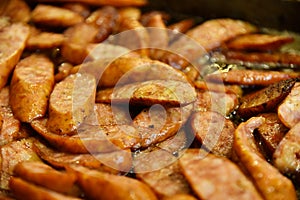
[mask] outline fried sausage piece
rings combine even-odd
[[[167,53],[166,54],[163,59],[163,60],[172,65],[172,63],[182,65],[182,67],[186,66],[188,63],[181,58],[177,55],[178,54],[192,62],[200,58],[198,57],[206,53],[206,51],[210,51],[218,47],[223,43],[239,35],[254,32],[257,30],[253,25],[239,20],[227,19],[212,19],[214,20],[209,20],[188,31],[186,34],[187,36],[181,37],[173,43],[170,47],[171,50],[177,54],[171,54]],[[192,38],[193,40],[188,39]]]
[[[190,194],[191,192],[189,185],[185,179],[185,178],[181,172],[178,161],[175,161],[175,162],[161,169],[155,171],[151,171],[146,173],[137,173],[137,178],[139,179],[151,187],[154,192],[160,197],[164,197],[171,196],[179,194]]]
[[[239,97],[241,97],[243,93],[243,91],[240,85],[225,85],[221,83],[222,84],[217,83],[201,81],[199,80],[197,80],[193,82],[196,88],[200,90],[208,90],[214,92],[224,93],[225,92],[227,94],[235,94]]]
[[[278,108],[278,115],[280,119],[284,124],[286,126],[290,128],[291,128],[297,124],[300,120],[299,102],[300,94],[300,84],[298,81],[293,87],[290,93],[287,97]]]
[[[46,188],[56,192],[61,193],[68,195],[75,195],[75,196],[79,195],[79,190],[76,186],[76,177],[71,173],[67,173],[62,171],[58,171],[49,166],[42,162],[22,162],[15,166],[14,171],[14,176],[16,176],[26,181]]]
[[[45,32],[41,32],[37,30],[32,30],[29,38],[26,44],[26,48],[29,49],[48,49],[52,48],[59,47],[63,44],[64,40],[64,36],[61,34],[57,33]]]
[[[129,103],[135,105],[139,105],[150,106],[155,104],[159,104],[169,106],[177,106],[181,105],[183,106],[191,103],[196,100],[196,94],[195,90],[189,83],[185,82],[170,80],[152,80],[144,82],[128,84],[123,86],[117,87],[104,93],[107,96],[103,96],[102,91],[98,92],[96,100],[97,103],[105,102],[120,103]],[[112,92],[110,96],[108,92]],[[105,99],[104,97],[108,98],[110,99]]]
[[[263,113],[263,114],[258,115],[265,118],[265,121],[257,130],[259,138],[262,143],[261,146],[266,154],[268,158],[272,158],[272,156],[278,146],[280,142],[288,131],[289,129],[285,126],[283,124],[280,120],[277,114],[278,113]]]
[[[186,33],[189,29],[193,27],[195,23],[194,19],[186,19],[181,21],[180,21],[170,25],[167,28],[169,29],[176,32]]]
[[[7,26],[1,29],[0,34],[0,42],[1,40],[0,49],[1,54],[0,57],[0,89],[2,89],[6,84],[9,77],[15,66],[18,62],[24,49],[26,44],[26,40],[28,39],[29,35],[29,27],[20,23],[16,23],[9,26]]]
[[[111,152],[117,150],[116,146],[115,146],[108,140],[104,134],[99,128],[99,126],[89,125],[91,126],[86,126],[77,134],[72,136],[64,135],[59,135],[48,130],[46,125],[47,123],[47,119],[39,119],[31,121],[31,125],[35,131],[36,131],[50,143],[50,144],[64,152],[74,153],[75,154],[84,153],[88,153]]]
[[[27,23],[30,19],[30,8],[24,0],[10,0],[7,6],[2,14],[2,16],[8,16],[12,22],[22,22]]]
[[[226,45],[227,48],[237,50],[262,50],[260,51],[274,50],[278,49],[282,46],[286,44],[290,43],[294,41],[294,38],[290,36],[277,35],[261,34],[249,34],[247,35],[243,35],[233,39],[233,40],[229,41]]]
[[[0,174],[0,188],[2,189],[9,190],[8,186],[10,177],[13,175],[13,170],[16,165],[21,162],[26,161],[40,161],[40,160],[36,153],[35,153],[32,148],[34,139],[30,138],[26,138],[19,141],[14,141],[5,145],[0,148],[0,167],[1,165]]]
[[[300,162],[299,158],[300,146],[300,142],[299,144],[300,138],[299,131],[300,127],[300,123],[296,125],[291,129],[289,131],[285,136],[281,142],[279,144],[273,155],[273,162],[275,167],[279,169],[282,173],[287,173],[299,176]]]
[[[219,114],[214,112],[197,112],[192,115],[191,120],[191,124],[192,130],[196,137],[199,142],[203,145],[210,150],[210,152],[216,155],[225,157],[230,158],[232,157],[233,145],[233,139],[235,128],[233,123]]]
[[[86,74],[75,74],[69,76],[62,81],[56,84],[53,91],[50,96],[49,105],[49,119],[47,123],[49,130],[55,133],[60,134],[68,134],[72,135],[78,128],[85,118],[93,112],[96,87],[96,82],[94,77],[90,75]]]
[[[107,6],[96,10],[86,19],[86,23],[91,24],[93,24],[97,26],[99,30],[95,38],[95,42],[98,43],[102,42],[103,41],[108,38],[109,35],[113,33],[114,29],[117,24],[119,20],[119,17],[117,9],[113,7]]]
[[[205,77],[209,81],[215,81],[219,82],[220,78],[224,81],[224,83],[232,84],[245,85],[249,85],[268,86],[268,85],[276,83],[280,81],[292,78],[296,78],[300,75],[299,74],[294,72],[294,73],[275,71],[250,70],[232,70],[228,72],[223,72],[220,74],[210,74]]]
[[[253,131],[265,122],[263,117],[255,117],[250,119],[246,122],[241,123],[238,127],[235,132],[234,149],[237,155],[243,166],[247,169],[257,188],[266,200],[285,199],[297,199],[295,190],[293,185],[291,181],[280,173],[277,169],[266,161],[261,153],[260,153],[253,135]]]
[[[127,172],[131,170],[132,164],[132,157],[130,151],[123,150],[115,151],[107,153],[97,153],[89,154],[91,153],[81,154],[75,154],[62,152],[58,150],[49,147],[37,140],[34,144],[34,149],[36,152],[45,162],[49,163],[52,167],[63,169],[71,165],[78,165],[112,174],[120,174],[120,172]]]
[[[88,169],[83,167],[71,167],[71,170],[73,170],[78,178],[78,183],[83,190],[85,194],[89,199],[98,200],[142,200],[155,200],[157,199],[155,195],[149,187],[145,184],[135,179],[129,178],[129,177],[113,175],[93,170]]]
[[[40,200],[48,199],[51,200],[80,200],[80,198],[77,198],[64,195],[50,190],[36,185],[25,181],[19,178],[12,177],[10,180],[10,188],[14,196],[17,200],[33,200],[31,199]]]
[[[244,118],[248,118],[256,115],[260,113],[271,111],[277,107],[279,103],[285,99],[292,89],[296,81],[295,79],[288,79],[272,84],[267,87],[255,92],[246,95],[241,98],[241,104],[237,111],[238,115]]]
[[[194,103],[194,109],[196,112],[201,111],[203,112],[208,111],[218,112],[220,114],[224,116],[227,116],[237,108],[239,104],[239,101],[237,95],[233,94],[224,93],[224,92],[203,91],[198,91],[197,94],[197,98],[195,102]]]
[[[174,136],[185,123],[188,119],[192,111],[192,104],[181,108],[179,107],[173,107],[165,109],[164,107],[160,106],[153,106],[149,109],[144,109],[140,114],[135,117],[133,121],[133,125],[138,131],[141,137],[141,141],[135,145],[135,148],[140,148],[140,147],[144,148],[157,143],[161,142],[170,137]]]
[[[120,7],[133,6],[143,6],[147,4],[147,0],[35,0],[33,1],[42,2],[56,2],[54,3],[61,2],[66,2],[64,3],[71,2],[75,2],[82,3],[90,5],[100,6],[104,6],[104,5]]]
[[[208,199],[206,200],[215,199],[263,199],[260,195],[256,190],[252,182],[240,171],[239,167],[229,160],[225,158],[216,156],[208,153],[200,149],[188,149],[179,160],[179,163],[183,173],[189,183],[196,194],[200,199]]]
[[[178,70],[164,63],[157,61],[152,60],[145,58],[122,57],[115,60],[110,64],[105,69],[103,73],[99,82],[99,85],[105,87],[114,87],[116,84],[121,85],[130,83],[146,81],[151,80],[176,80],[180,81],[187,82],[187,78],[185,74]]]
[[[39,4],[34,8],[34,9],[31,14],[31,20],[35,23],[43,25],[52,26],[57,26],[66,27],[70,26],[83,22],[83,17],[80,15],[70,10],[63,8],[49,5]]]
[[[299,54],[285,53],[280,53],[282,52],[276,53],[277,52],[272,53],[268,53],[262,52],[263,53],[255,52],[249,52],[231,51],[227,51],[229,52],[225,52],[225,54],[226,58],[230,61],[242,61],[254,63],[262,63],[279,64],[294,65],[299,66],[300,64],[300,56]]]
[[[36,54],[32,54],[19,62],[14,70],[13,75],[11,82],[10,89],[10,103],[15,116],[22,122],[30,122],[34,119],[41,117],[45,115],[48,108],[49,97],[52,91],[54,84],[54,66],[52,62],[45,56]]]

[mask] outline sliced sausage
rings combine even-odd
[[[242,164],[246,168],[254,182],[257,188],[265,199],[269,200],[280,199],[297,199],[295,190],[293,185],[291,181],[280,173],[277,169],[266,161],[261,153],[260,153],[253,135],[253,131],[265,122],[263,117],[255,117],[250,119],[246,122],[241,123],[238,127],[235,132],[234,148],[237,155]]]
[[[237,95],[233,94],[224,93],[224,92],[203,91],[202,91],[198,91],[197,94],[197,99],[194,103],[194,109],[196,112],[199,111],[205,112],[206,111],[210,111],[217,112],[223,116],[227,116],[236,109],[239,105],[239,101]]]
[[[48,108],[49,97],[52,91],[54,84],[54,66],[52,62],[45,56],[36,54],[32,54],[19,62],[14,70],[13,75],[11,82],[10,89],[10,103],[15,116],[22,122],[30,122],[34,119],[41,117],[45,115]]]
[[[34,9],[31,14],[31,19],[34,23],[51,26],[57,26],[66,27],[74,25],[79,23],[83,21],[83,17],[80,15],[70,10],[63,8],[49,5],[39,4],[34,8]]]
[[[178,194],[176,195],[175,195],[167,197],[162,198],[162,200],[196,200],[196,198],[194,196],[186,194]]]
[[[209,91],[222,93],[224,92],[230,94],[235,94],[240,97],[243,93],[243,91],[240,85],[225,85],[221,83],[222,84],[217,83],[201,81],[202,80],[197,80],[193,82],[196,88],[200,90],[209,90]]]
[[[0,188],[4,190],[8,190],[9,188],[9,180],[10,178],[13,174],[14,167],[19,163],[26,161],[40,161],[40,160],[36,153],[35,153],[32,148],[34,139],[30,138],[26,138],[19,141],[14,141],[5,145],[0,148],[0,167],[1,165],[0,172]]]
[[[150,105],[159,104],[169,106],[177,106],[181,105],[183,106],[191,103],[195,101],[196,97],[196,93],[194,88],[187,82],[176,81],[172,80],[151,80],[140,83],[136,83],[128,84],[123,86],[117,87],[112,90],[114,92],[110,95],[110,99],[104,100],[109,102],[112,101],[112,103],[129,103],[135,105],[152,106]]]
[[[107,152],[111,152],[117,150],[117,147],[110,142],[107,138],[105,134],[100,130],[99,126],[87,125],[80,130],[78,134],[72,136],[64,135],[59,135],[48,130],[46,125],[47,123],[47,119],[38,119],[31,122],[31,125],[35,131],[36,131],[50,143],[50,144],[64,152],[75,153],[92,153]]]
[[[96,82],[94,77],[90,75],[86,74],[75,74],[69,76],[62,81],[56,84],[53,91],[50,96],[49,105],[49,119],[47,123],[49,130],[55,133],[60,134],[68,134],[72,135],[78,128],[85,118],[93,112],[94,106],[95,95],[96,87]]]
[[[285,136],[281,142],[279,144],[273,155],[273,160],[275,167],[279,169],[282,173],[287,173],[295,175],[299,175],[300,163],[299,155],[300,149],[300,134],[299,136],[300,123],[296,125],[291,129],[289,131]]]
[[[180,21],[172,24],[167,27],[169,29],[175,32],[186,33],[189,29],[193,27],[195,23],[194,19],[186,19],[181,21]]]
[[[31,32],[30,36],[26,44],[26,48],[29,49],[48,49],[52,48],[59,47],[63,44],[64,40],[64,36],[63,35],[58,33],[44,32],[37,32],[35,33]]]
[[[250,70],[232,70],[228,72],[224,72],[220,74],[210,74],[206,76],[206,79],[210,81],[215,81],[219,82],[220,78],[224,81],[222,82],[230,84],[249,85],[268,86],[268,85],[276,83],[280,81],[292,78],[296,78],[300,75],[298,73],[294,73],[275,71]]]
[[[46,199],[57,200],[80,200],[80,198],[77,198],[64,195],[36,185],[25,181],[19,178],[12,177],[10,180],[10,188],[14,196],[17,200],[33,200],[31,199],[40,200]]]
[[[130,151],[126,151],[120,150],[107,153],[79,154],[66,153],[49,147],[37,140],[34,144],[34,149],[39,156],[46,162],[52,166],[56,168],[66,168],[71,165],[78,165],[112,174],[120,174],[120,172],[127,172],[131,170],[132,164],[132,157]]]
[[[287,97],[278,108],[278,115],[280,119],[287,127],[291,128],[297,124],[300,120],[299,102],[300,94],[300,83],[297,82],[293,87],[290,93]]]
[[[208,199],[206,200],[215,199],[263,199],[260,195],[256,190],[252,182],[240,171],[239,167],[229,160],[225,158],[212,155],[207,153],[200,149],[188,149],[183,156],[179,159],[179,163],[183,173],[187,180],[190,184],[196,195],[201,199]]]
[[[181,172],[178,161],[175,162],[163,168],[158,170],[145,173],[139,173],[137,174],[137,178],[139,179],[151,187],[151,188],[159,197],[172,196],[178,194],[190,194],[191,192],[189,185],[185,179],[185,178]]]
[[[300,55],[298,54],[275,52],[274,53],[270,53],[260,52],[262,53],[256,52],[249,52],[233,51],[229,51],[225,53],[226,58],[229,60],[236,61],[236,60],[241,61],[256,63],[262,63],[279,64],[294,65],[299,66],[300,64]]]
[[[289,129],[285,126],[283,124],[280,120],[277,114],[278,113],[266,113],[258,115],[265,118],[265,121],[257,130],[260,141],[262,144],[261,146],[266,154],[268,158],[272,158],[272,156],[278,146],[280,142],[288,131]]]
[[[175,135],[188,119],[192,111],[192,105],[190,105],[180,108],[177,107],[173,108],[168,108],[166,109],[161,106],[153,106],[149,109],[145,109],[138,115],[134,118],[133,122],[134,128],[135,126],[138,131],[141,137],[141,141],[135,145],[135,148],[140,148],[140,147],[144,148],[155,144]]]
[[[219,156],[222,156],[230,158],[232,157],[233,143],[233,139],[235,128],[233,123],[219,114],[214,112],[210,112],[197,112],[192,115],[191,120],[191,124],[192,130],[196,137],[199,142],[203,145],[210,150],[210,152]]]
[[[68,195],[78,195],[79,191],[75,184],[76,180],[76,178],[73,174],[64,172],[62,171],[58,171],[47,165],[42,162],[22,162],[15,166],[14,171],[14,175],[28,182],[41,186],[59,193],[62,193]]]
[[[275,109],[281,101],[283,101],[290,92],[292,89],[295,83],[295,79],[287,79],[289,80],[285,80],[272,84],[267,87],[255,92],[243,96],[240,101],[241,101],[241,105],[239,107],[237,111],[238,115],[239,115],[244,118],[248,118],[256,115],[260,113],[271,111]]]
[[[227,43],[226,46],[227,48],[237,50],[260,50],[264,51],[271,50],[275,50],[286,44],[290,43],[294,41],[294,38],[290,36],[279,35],[261,34],[249,34],[247,35],[243,35],[236,38]]]
[[[78,178],[78,182],[85,194],[88,198],[96,200],[100,199],[129,200],[155,200],[157,199],[155,195],[149,187],[145,184],[135,179],[129,178],[129,177],[113,175],[93,170],[88,169],[83,167],[73,167],[70,169],[75,172]],[[98,190],[100,186],[101,190]],[[116,191],[118,192],[111,192]]]
[[[12,22],[22,22],[27,23],[30,19],[30,8],[24,0],[10,0],[7,6],[2,14],[2,16],[6,16],[9,17]],[[23,12],[20,12],[21,11]]]
[[[99,29],[97,34],[95,38],[95,42],[98,43],[103,41],[108,38],[109,35],[113,33],[114,29],[118,22],[119,18],[118,12],[116,8],[108,6],[95,10],[86,20],[86,24],[87,23],[95,24]]]
[[[6,84],[9,77],[15,66],[18,62],[24,49],[26,44],[26,40],[28,39],[29,35],[29,27],[20,23],[16,23],[9,26],[7,26],[1,29],[0,36],[1,43],[0,48],[1,55],[0,56],[0,89],[2,89]]]
[[[212,19],[214,20],[209,20],[188,31],[186,34],[189,37],[183,36],[181,37],[174,42],[172,44],[170,47],[171,51],[177,53],[175,54],[166,53],[163,60],[172,65],[181,65],[181,67],[185,67],[188,63],[184,59],[190,60],[188,62],[193,62],[200,57],[204,55],[206,51],[210,51],[218,47],[223,43],[239,35],[254,32],[257,30],[253,25],[242,21],[230,19]],[[181,59],[178,55],[182,55]]]

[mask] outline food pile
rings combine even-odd
[[[142,6],[147,6],[146,0],[38,0],[34,1],[12,0],[7,2],[0,18],[0,193],[0,199],[98,199],[184,200],[203,199],[290,199],[297,199],[296,191],[299,185],[300,155],[300,86],[299,79],[300,53],[281,50],[296,41],[292,34],[272,34],[253,24],[235,19],[212,19],[197,23],[192,19],[174,20],[170,14],[159,11],[143,11]]]

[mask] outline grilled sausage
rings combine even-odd
[[[278,108],[278,115],[280,119],[284,124],[286,126],[290,128],[291,128],[297,124],[300,120],[299,104],[300,92],[300,83],[296,83],[293,87],[290,93],[287,97]]]
[[[14,175],[24,180],[46,188],[56,192],[61,193],[68,195],[78,195],[79,191],[75,184],[76,178],[73,174],[55,170],[48,165],[47,165],[42,162],[22,162],[17,165],[14,169]]]
[[[179,159],[179,163],[183,173],[187,180],[190,184],[196,195],[201,199],[208,199],[206,200],[215,199],[263,199],[260,195],[256,190],[253,184],[240,170],[237,165],[236,165],[229,160],[225,158],[212,155],[207,153],[200,149],[188,149],[183,156]]]
[[[243,35],[236,38],[228,42],[226,45],[227,48],[237,50],[261,50],[259,51],[275,50],[286,44],[290,43],[294,41],[294,38],[290,36],[277,35],[261,34],[249,34],[247,35]]]
[[[254,130],[264,123],[264,117],[255,117],[250,119],[246,122],[241,123],[238,127],[235,132],[234,147],[236,153],[243,166],[247,169],[257,188],[265,199],[269,200],[280,199],[297,199],[295,190],[293,185],[291,181],[280,173],[277,169],[266,161],[256,145],[253,134]]]
[[[25,181],[19,178],[12,177],[10,180],[10,188],[17,200],[33,200],[31,199],[40,200],[46,199],[57,200],[80,200],[80,198],[77,198],[64,195],[47,189]]]
[[[234,124],[229,120],[225,118],[221,115],[217,113],[213,112],[197,112],[192,115],[191,124],[192,130],[196,137],[199,142],[203,145],[210,150],[210,152],[217,155],[226,157],[231,158],[232,154],[233,142],[233,137],[235,129]]]
[[[0,48],[0,52],[2,52],[0,58],[0,89],[2,89],[6,84],[9,77],[15,66],[18,62],[24,49],[26,44],[26,40],[28,39],[29,35],[29,27],[20,23],[16,23],[9,26],[7,26],[1,29],[0,36],[1,43]]]
[[[296,125],[291,129],[289,131],[281,141],[278,146],[273,155],[273,160],[275,167],[277,167],[282,173],[286,173],[295,175],[299,175],[300,162],[299,158],[300,144],[299,146],[300,137],[299,135],[300,123]]]
[[[96,82],[94,77],[90,75],[86,74],[75,74],[69,76],[61,82],[56,84],[53,91],[50,96],[49,105],[49,119],[47,123],[49,130],[55,133],[60,134],[67,134],[72,135],[77,130],[79,126],[87,116],[91,114],[94,108],[94,103],[96,87]]]
[[[88,169],[83,167],[73,167],[70,169],[75,172],[78,178],[78,182],[85,194],[89,199],[98,200],[142,200],[156,200],[157,198],[149,187],[143,183],[137,180],[128,177],[122,176],[113,175],[93,170]],[[99,188],[100,187],[103,189],[99,190]],[[111,192],[116,191],[118,192]]]
[[[287,79],[289,80],[284,80],[268,86],[268,87],[247,95],[244,95],[241,99],[241,104],[238,109],[237,112],[241,117],[248,118],[256,115],[260,113],[271,111],[277,107],[279,103],[285,99],[292,89],[295,83],[295,79]]]
[[[41,117],[45,115],[48,108],[49,97],[52,91],[54,84],[54,66],[52,62],[46,57],[42,55],[32,54],[32,55],[20,61],[15,68],[11,82],[10,89],[10,103],[15,116],[22,122],[30,122],[34,119]]]

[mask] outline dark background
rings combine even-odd
[[[300,33],[300,0],[183,0],[149,0],[150,6],[144,10],[151,9],[162,10],[167,12],[179,19],[194,16],[199,21],[214,18],[227,17],[245,20],[260,26],[265,27],[273,28],[281,30],[288,30]]]

